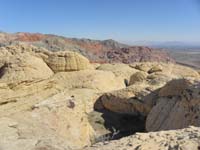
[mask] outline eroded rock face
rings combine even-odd
[[[64,87],[58,83],[49,82],[45,83],[37,82],[39,83],[32,83],[18,86],[12,89],[2,90],[7,87],[2,85],[0,92],[1,97],[0,102],[0,121],[4,122],[3,117],[13,120],[19,124],[15,127],[9,127],[9,124],[5,126],[1,126],[1,130],[3,130],[7,133],[3,134],[0,133],[0,143],[1,148],[6,149],[10,147],[17,150],[26,149],[45,147],[52,146],[52,150],[55,148],[66,149],[71,148],[75,149],[84,147],[86,145],[90,145],[90,140],[94,137],[94,132],[87,118],[88,113],[93,110],[93,105],[98,96],[98,90],[83,88],[67,88],[67,86]],[[15,134],[17,134],[15,138]],[[23,149],[23,145],[25,146]]]
[[[90,145],[95,133],[88,120],[87,114],[93,110],[93,105],[100,92],[106,92],[119,89],[125,87],[124,83],[118,83],[115,75],[109,71],[103,71],[86,68],[90,66],[89,61],[85,58],[76,53],[70,52],[55,53],[46,51],[45,49],[39,49],[35,47],[20,44],[18,45],[10,46],[1,48],[0,55],[1,76],[0,81],[0,124],[2,124],[0,134],[0,149],[6,149],[21,150],[25,149],[38,150],[44,149],[57,150],[75,149]],[[49,60],[52,60],[52,56],[56,58],[51,64],[48,64]],[[60,61],[59,57],[64,58],[64,62],[58,62]]]
[[[82,99],[79,99],[78,94],[74,92],[65,91],[43,100],[43,101],[33,104],[29,110],[20,111],[20,112],[16,110],[12,115],[5,117],[0,118],[1,129],[0,132],[0,146],[2,149],[23,150],[31,149],[32,150],[48,149],[52,150],[56,149],[60,150],[69,149],[73,148],[74,149],[80,148],[90,144],[90,140],[93,136],[94,132],[89,123],[87,119],[85,102],[81,100],[87,100],[82,95]],[[91,96],[94,94],[90,91]],[[73,93],[73,97],[69,95]],[[20,102],[18,102],[18,106],[20,106]],[[17,107],[17,101],[15,105]]]
[[[144,81],[147,77],[147,73],[143,72],[138,72],[134,74],[130,77],[129,85],[135,84],[136,82],[140,82]]]
[[[55,76],[50,79],[51,82],[55,82],[59,84],[61,86],[67,88],[84,88],[93,89],[97,90],[101,92],[107,91],[111,91],[115,89],[120,89],[125,87],[124,83],[119,82],[113,73],[108,71],[92,70],[80,70],[82,71],[66,72],[62,72],[55,74]]]
[[[192,81],[184,79],[180,79],[178,80],[174,80],[170,82],[164,87],[160,90],[159,95],[160,96],[158,100],[157,99],[157,104],[153,107],[147,118],[146,125],[147,132],[148,131],[157,131],[161,130],[178,129],[188,127],[189,125],[200,126],[200,81]]]
[[[113,72],[118,79],[118,83],[119,82],[125,83],[128,87],[129,79],[130,81],[130,76],[137,72],[137,70],[133,68],[132,69],[129,65],[117,63],[115,64],[102,64],[97,67],[97,70],[109,71]],[[127,84],[126,82],[127,80]]]
[[[132,114],[132,115],[137,114],[141,114],[146,117],[150,111],[155,104],[159,97],[166,96],[171,96],[176,95],[180,93],[187,87],[189,83],[185,80],[175,80],[174,82],[167,84],[164,88],[163,86],[171,80],[185,77],[185,78],[189,77],[194,79],[195,78],[200,78],[196,71],[191,69],[190,74],[185,72],[183,73],[176,68],[180,68],[182,70],[190,70],[190,68],[179,66],[172,64],[159,64],[158,68],[156,67],[157,63],[137,63],[135,68],[139,70],[130,77],[130,82],[128,87],[115,91],[108,93],[103,94],[97,101],[95,105],[95,109],[99,110],[104,109],[115,112],[119,113]],[[144,69],[138,68],[138,66],[146,68]],[[165,68],[169,65],[167,69]],[[160,87],[162,89],[159,91]]]
[[[49,53],[48,59],[47,57],[46,62],[51,69],[56,73],[57,72],[75,71],[90,69],[93,67],[90,64],[88,59],[79,54],[75,52],[65,51],[61,51],[63,52],[59,52]]]
[[[153,108],[155,104],[159,104],[159,98],[177,97],[177,94],[165,95],[166,91],[172,93],[170,89],[175,86],[171,85],[165,89],[160,90],[170,79],[186,77],[199,78],[194,70],[172,64],[160,64],[162,69],[156,68],[157,63],[144,63],[147,69],[140,70],[136,65],[142,65],[139,63],[130,65],[120,64],[99,64],[94,70],[86,58],[76,53],[67,51],[59,52],[50,52],[42,48],[18,44],[13,46],[2,47],[0,53],[0,108],[0,149],[25,150],[25,149],[38,150],[44,149],[53,150],[80,149],[87,145],[91,144],[93,139],[103,134],[95,130],[88,119],[89,115],[94,111],[93,107],[99,111],[104,110],[100,119],[105,119],[103,124],[107,134],[111,130],[119,130],[121,135],[129,135],[137,131],[143,131],[145,126],[145,118]],[[136,73],[145,75],[145,77],[133,77]],[[180,89],[180,92],[187,90],[188,84],[186,84],[186,88]],[[129,84],[129,80],[134,80],[131,86]],[[180,69],[186,71],[181,73]]]
[[[130,65],[132,67],[138,70],[146,72],[150,74],[150,75],[155,74],[163,74],[168,76],[169,77],[173,77],[180,78],[187,77],[198,78],[200,77],[197,71],[191,68],[185,66],[177,65],[179,64],[168,63],[148,62],[144,63],[134,63]]]
[[[149,70],[148,71],[149,74],[157,72],[162,72],[163,69],[162,68],[160,65],[156,65],[154,66]]]
[[[143,133],[137,133],[134,135],[123,138],[119,140],[116,140],[108,142],[101,142],[96,144],[91,147],[85,148],[85,150],[136,150],[179,150],[177,149],[186,150],[199,150],[200,142],[199,144],[200,138],[200,128],[191,126],[191,127],[186,128],[181,130],[174,130],[157,132]]]
[[[94,106],[96,110],[101,111],[102,109],[106,109],[113,112],[124,114],[136,115],[137,116],[139,114],[145,116],[148,114],[152,107],[154,102],[153,101],[157,94],[156,93],[150,93],[152,92],[148,90],[147,85],[141,85],[138,84],[131,86],[124,89],[108,93],[103,94],[97,101]]]
[[[42,58],[34,56],[28,51],[26,51],[24,47],[17,45],[19,46],[12,46],[0,48],[0,81],[3,82],[17,82],[30,81],[46,79],[52,76],[53,74],[53,72],[52,71],[42,59]]]
[[[53,75],[53,73],[61,72],[76,71],[88,69],[92,69],[92,66],[90,64],[88,59],[75,52],[66,51],[58,52],[50,52],[44,49],[40,49],[36,47],[30,46],[23,44],[17,44],[12,46],[2,47],[0,50],[0,75],[2,80],[13,81],[20,81],[18,82],[29,80],[45,79],[48,78]]]
[[[183,94],[184,91],[192,85],[193,84],[189,81],[191,80],[183,79],[175,79],[177,80],[173,80],[169,82],[163,87],[161,89],[159,92],[159,96],[162,97],[177,96],[181,96],[179,95]]]
[[[95,132],[89,123],[87,114],[93,110],[93,104],[98,97],[100,92],[106,92],[119,89],[125,87],[124,83],[118,83],[118,80],[112,72],[91,69],[76,71],[54,73],[46,63],[52,53],[48,53],[48,51],[37,49],[33,47],[27,47],[20,44],[18,48],[6,47],[6,51],[2,51],[3,56],[14,57],[8,60],[12,63],[15,62],[15,55],[18,62],[17,56],[19,55],[20,61],[19,65],[24,72],[26,64],[29,68],[36,67],[35,72],[38,78],[33,78],[33,72],[26,72],[25,77],[21,74],[17,74],[17,76],[12,77],[13,73],[9,70],[6,70],[5,66],[1,69],[4,74],[2,74],[0,86],[0,123],[2,123],[0,137],[0,148],[5,149],[21,150],[26,149],[37,150],[46,149],[55,150],[78,149],[91,144],[91,141],[95,135]],[[50,70],[51,74],[48,78],[43,78],[37,75],[42,71],[45,71],[45,67]],[[35,58],[37,63],[43,62],[44,66],[40,65],[41,69],[33,62]],[[48,75],[48,72],[42,72],[43,75]],[[10,78],[14,78],[12,83],[10,82]],[[18,69],[16,67],[12,68],[10,69]],[[15,122],[14,126],[11,122]],[[25,59],[28,58],[29,62]],[[34,59],[30,59],[32,56]],[[22,60],[24,64],[20,62]]]
[[[188,106],[187,110],[183,107],[186,102],[183,102],[182,107],[177,104],[177,108],[175,105],[177,101],[179,104],[179,97],[181,93],[182,95],[186,89],[194,84],[192,81],[195,79],[199,80],[198,76],[194,70],[191,71],[191,74],[181,73],[181,71],[177,70],[178,67],[175,65],[171,66],[167,69],[156,69],[155,68],[156,63],[146,63],[146,71],[142,70],[142,71],[139,70],[130,77],[130,85],[123,89],[118,90],[103,94],[99,97],[94,106],[95,110],[101,112],[105,117],[110,112],[115,113],[122,116],[122,120],[126,120],[126,116],[132,119],[130,120],[140,119],[136,122],[142,122],[135,128],[142,127],[146,123],[146,131],[155,131],[165,129],[177,129],[186,127],[189,125],[199,125],[198,120],[196,121],[192,118],[200,118],[196,113],[188,117],[188,120],[183,117],[186,112],[190,110],[193,106]],[[135,123],[133,123],[132,128],[125,128],[133,134],[135,130],[133,130]],[[165,102],[159,105],[163,97],[165,97]],[[194,110],[198,113],[198,106],[196,106]],[[121,128],[116,126],[117,130],[118,128],[121,134]],[[172,111],[171,107],[175,107],[172,115]],[[168,99],[172,98],[171,103]],[[131,122],[124,123],[127,125]],[[184,77],[189,79],[181,79]],[[149,116],[154,117],[149,119]],[[153,128],[160,128],[154,130]],[[166,64],[160,64],[164,66]],[[179,67],[183,69],[185,67]],[[177,75],[176,72],[180,72]],[[117,115],[115,115],[111,118],[113,118]],[[112,122],[116,122],[114,119]],[[150,69],[153,67],[154,69]],[[156,109],[156,111],[152,110]],[[146,121],[147,115],[148,117]],[[153,130],[149,130],[150,128]],[[148,71],[153,70],[155,71]]]

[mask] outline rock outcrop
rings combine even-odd
[[[134,68],[140,71],[143,71],[151,75],[148,76],[157,75],[164,75],[170,77],[182,78],[185,77],[199,78],[199,75],[197,71],[191,68],[184,66],[176,64],[170,63],[166,63],[150,62],[147,62],[143,63],[136,63],[130,64],[130,67]],[[156,68],[156,72],[155,70]]]
[[[178,80],[173,80],[169,82],[163,87],[160,89],[159,93],[159,97],[164,97],[181,96],[181,93],[182,95],[184,91],[192,85],[193,84],[189,81],[191,80],[183,79],[176,79]]]
[[[18,45],[14,46],[12,46],[4,47],[0,48],[0,81],[3,82],[21,82],[39,80],[46,79],[52,76],[53,74],[52,70],[48,67],[46,63],[39,57],[32,55],[28,50],[27,52],[25,47]]]
[[[135,66],[142,66],[147,65],[145,71],[141,71],[139,70],[130,77],[130,82],[128,87],[119,90],[104,94],[100,96],[95,105],[95,110],[107,109],[107,110],[119,113],[132,114],[132,115],[137,114],[141,114],[146,117],[150,111],[155,104],[158,99],[163,96],[172,96],[178,92],[179,93],[187,87],[187,82],[184,80],[179,80],[171,82],[164,87],[163,86],[171,80],[186,77],[195,78],[199,79],[197,72],[191,69],[191,72],[187,74],[183,71],[183,73],[176,68],[180,68],[184,70],[190,69],[185,67],[168,64],[169,65],[167,69],[164,69],[167,64],[159,64],[163,69],[158,71],[152,72],[148,71],[155,67],[157,63],[145,63],[143,64],[138,64]],[[160,115],[159,113],[156,114]]]
[[[81,65],[85,66],[84,59],[89,67],[90,65],[87,59],[80,55],[72,52],[62,52],[63,55],[72,54],[72,58],[69,57],[63,64],[65,67],[65,63],[72,64],[61,70],[58,66],[53,70],[47,62],[47,61],[52,55],[59,56],[59,53],[48,52],[44,49],[38,49],[37,47],[18,44],[13,46],[2,47],[0,52],[1,56],[1,61],[0,96],[0,121],[1,125],[0,138],[0,149],[6,149],[21,150],[30,149],[37,150],[46,148],[53,149],[74,149],[83,147],[91,144],[91,140],[95,134],[88,120],[87,114],[93,110],[93,105],[100,92],[106,92],[126,87],[124,83],[118,83],[118,80],[112,72],[91,69],[82,67]],[[50,64],[56,66],[57,62]],[[4,64],[10,64],[7,66]]]
[[[142,82],[146,80],[147,76],[147,73],[143,72],[138,72],[134,74],[130,77],[129,85],[132,85],[138,82]]]
[[[189,125],[199,125],[199,82],[189,82],[199,80],[199,74],[193,69],[170,63],[134,63],[130,65],[122,64],[91,64],[88,59],[78,53],[66,51],[58,52],[52,52],[45,49],[25,44],[16,44],[0,48],[0,145],[0,149],[25,150],[62,150],[81,149],[94,143],[106,140],[105,137],[110,140],[119,138],[130,135],[136,132],[145,130],[145,125],[146,117],[155,119],[154,117],[158,118],[154,125],[147,118],[147,129],[152,130],[185,127]],[[169,139],[165,139],[167,133],[171,134],[171,139],[176,139],[179,132],[187,136],[195,131],[199,132],[199,129],[193,127],[186,130],[175,131],[176,135],[169,131],[165,134],[159,133],[143,134],[132,138],[140,143],[145,142],[141,146],[132,144],[132,147],[144,149],[152,144],[158,145],[157,142],[157,134],[159,134],[158,139],[164,139],[169,143],[169,147],[175,144]],[[27,41],[31,40],[36,41],[42,39],[46,38],[37,34],[33,39],[27,36],[21,40]],[[187,78],[191,80],[177,80],[169,82],[171,79]],[[199,137],[192,138],[194,144]],[[111,41],[111,46],[119,47]],[[163,105],[167,107],[158,112]],[[176,125],[168,123],[173,120]],[[166,114],[170,114],[168,121]],[[163,118],[166,123],[160,122]],[[108,40],[105,45],[110,45]],[[123,50],[128,55],[129,51]],[[100,111],[95,113],[94,109]],[[169,112],[172,108],[175,111]],[[184,126],[179,126],[181,122]],[[151,137],[156,140],[150,140]],[[104,150],[104,147],[99,148]],[[158,124],[162,126],[157,127]]]
[[[200,126],[200,94],[200,81],[192,81],[184,79],[181,79],[177,80],[173,80],[160,90],[159,95],[159,99],[158,99],[156,104],[148,115],[146,123],[146,127],[147,131],[156,131],[174,129],[179,129],[184,128],[190,126],[188,125]]]
[[[100,65],[95,69],[105,71],[109,71],[113,72],[118,79],[118,82],[121,82],[126,84],[126,86],[128,86],[131,75],[132,75],[138,71],[136,69],[129,66],[125,64],[119,63],[115,63],[117,64],[102,64]]]
[[[1,81],[10,82],[19,82],[30,81],[46,79],[52,76],[54,73],[61,72],[76,71],[88,69],[92,69],[92,66],[90,64],[88,59],[84,57],[77,53],[68,51],[56,52],[50,52],[44,49],[39,49],[36,47],[26,45],[22,44],[19,44],[10,46],[0,48],[0,75]]]
[[[130,64],[136,62],[175,62],[174,60],[170,58],[170,57],[167,53],[167,52],[156,49],[148,48],[150,47],[138,46],[132,46],[132,47],[116,49],[112,49],[107,51],[106,54],[106,56],[103,56],[104,59],[107,58],[107,62],[112,63],[119,63],[121,62],[126,64]]]
[[[91,66],[88,59],[79,54],[75,52],[65,51],[61,51],[63,52],[58,52],[50,53],[48,54],[48,58],[46,59],[45,60],[47,64],[55,73],[58,72],[76,71],[88,69],[92,68],[91,67]]]
[[[157,132],[143,133],[137,133],[134,135],[123,138],[119,140],[115,140],[107,142],[102,142],[95,144],[90,147],[84,149],[87,150],[180,150],[199,150],[200,145],[199,140],[200,142],[200,128],[191,126],[191,127],[186,128],[181,130],[174,130]]]
[[[135,85],[128,87],[125,89],[120,90],[108,93],[106,93],[99,97],[99,98],[95,104],[94,107],[96,110],[100,111],[104,109],[114,112],[123,114],[136,115],[136,116],[139,114],[145,116],[147,116],[153,105],[154,98],[156,97],[156,91],[153,95],[148,89],[148,86],[146,85],[135,84]]]
[[[46,99],[44,99],[40,102],[35,101],[33,100],[31,108],[27,108],[29,110],[19,111],[22,104],[24,108],[29,105],[24,102],[23,104],[20,100],[14,104],[17,110],[13,110],[12,115],[4,116],[0,118],[1,129],[0,130],[0,149],[25,150],[29,149],[33,150],[46,149],[55,150],[75,149],[83,147],[86,145],[90,145],[90,140],[94,133],[87,119],[85,102],[82,100],[86,100],[83,95],[81,99],[77,97],[77,93],[68,91],[64,91]],[[71,93],[75,97],[70,96]],[[30,95],[28,99],[31,99]],[[0,115],[2,116],[2,112]]]

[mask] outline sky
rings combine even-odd
[[[191,42],[200,41],[200,0],[0,0],[0,31],[12,33],[17,32],[36,32],[61,35],[68,37],[99,39],[101,40],[106,39],[112,39],[125,42],[142,41],[189,41]]]

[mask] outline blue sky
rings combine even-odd
[[[200,41],[200,0],[0,0],[0,30],[7,32],[34,32],[49,33],[67,36],[68,37],[73,37],[99,39],[113,39],[125,42],[142,41]]]

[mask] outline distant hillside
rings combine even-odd
[[[149,46],[155,48],[161,49],[168,52],[173,59],[178,63],[184,65],[197,69],[200,69],[200,42],[179,42],[175,41],[167,42],[160,42],[142,41],[136,41],[138,42],[134,42],[134,44],[142,46]]]
[[[124,44],[118,42],[111,39],[107,40],[99,41],[101,40],[82,39],[72,38],[68,38],[61,36],[47,34],[33,33],[20,33],[22,32],[11,34],[10,34],[2,32],[0,34],[0,45],[5,45],[14,44],[19,42],[23,42],[25,43],[34,45],[38,47],[43,47],[51,51],[69,50],[78,52],[85,56],[92,62],[96,62],[100,63],[109,62],[109,63],[118,62],[128,63],[144,61],[153,61],[172,62],[174,61],[168,54],[167,52],[154,48],[152,48],[141,46],[131,46]]]

